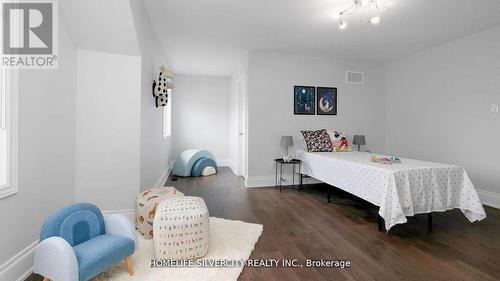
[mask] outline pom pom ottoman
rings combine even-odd
[[[185,259],[193,259],[203,257],[208,252],[209,232],[209,214],[203,198],[187,196],[168,199],[161,202],[159,206],[153,223],[154,231],[154,250],[155,258],[160,259],[172,259],[176,260]]]
[[[163,187],[153,188],[145,191],[138,195],[136,199],[136,227],[139,232],[147,239],[151,239],[153,236],[153,220],[158,206],[160,202],[169,198],[184,196],[184,194],[180,192],[171,186]]]

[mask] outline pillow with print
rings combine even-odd
[[[307,131],[301,131],[302,134],[306,143],[307,148],[308,152],[329,152],[333,151],[332,143],[328,134],[326,130],[322,129],[323,130]]]

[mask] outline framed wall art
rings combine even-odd
[[[337,88],[325,87],[317,87],[317,98],[316,96],[317,103],[317,115],[337,115],[338,104],[337,103]]]
[[[311,86],[294,86],[294,115],[315,115],[315,100],[316,88]]]

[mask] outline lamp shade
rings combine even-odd
[[[363,135],[354,135],[352,144],[357,145],[366,145],[366,143],[365,136]]]
[[[293,140],[292,136],[283,136],[281,137],[281,141],[280,145],[284,147],[293,146]]]

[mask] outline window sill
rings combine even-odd
[[[18,193],[18,189],[16,187],[8,186],[0,186],[0,199],[1,199],[14,195]]]

